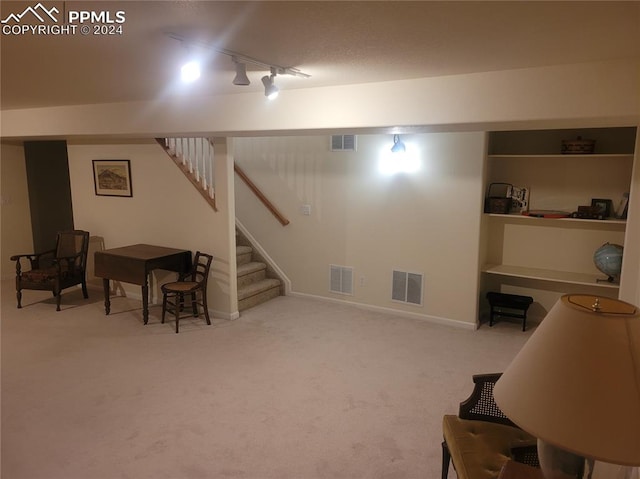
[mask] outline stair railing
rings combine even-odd
[[[162,146],[167,153],[182,170],[189,179],[197,188],[203,197],[217,210],[215,203],[214,176],[214,147],[208,138],[182,137],[184,138],[156,138],[157,142]]]
[[[287,226],[290,222],[275,206],[264,194],[251,180],[241,168],[234,161],[234,170],[256,196],[263,204],[275,217],[283,226]]]
[[[210,140],[206,138],[182,137],[156,138],[157,141],[178,166],[216,211],[214,184],[214,147]],[[256,196],[284,227],[290,222],[251,180],[238,165],[234,162],[234,170]]]

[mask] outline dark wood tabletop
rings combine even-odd
[[[96,251],[94,257],[95,276],[103,278],[103,282],[105,298],[105,313],[110,314],[110,292],[109,281],[112,280],[141,285],[142,289],[143,311],[144,324],[148,323],[148,276],[152,270],[158,269],[186,273],[191,269],[192,253],[188,250],[145,244],[137,244],[100,251]]]

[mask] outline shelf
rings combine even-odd
[[[486,213],[485,214],[492,217],[497,217],[512,220],[512,219],[526,221],[543,221],[548,223],[552,222],[588,223],[606,226],[618,225],[625,226],[626,224],[626,220],[620,219],[607,219],[603,220],[593,219],[571,218],[544,218],[519,214],[508,214]]]
[[[488,158],[493,159],[503,158],[526,159],[528,158],[533,159],[560,159],[591,158],[597,158],[608,159],[612,158],[627,159],[633,159],[635,154],[498,154],[496,155],[488,155]]]
[[[616,289],[619,288],[619,284],[610,283],[605,281],[597,281],[605,278],[601,275],[558,271],[525,267],[506,265],[487,264],[482,267],[482,272],[491,274],[546,281],[590,286]]]

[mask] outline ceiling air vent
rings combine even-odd
[[[417,273],[412,273],[393,270],[392,291],[392,300],[407,303],[418,305],[422,305],[423,278],[423,274]]]
[[[356,135],[331,135],[331,151],[356,151]]]
[[[353,269],[349,267],[330,265],[330,291],[336,293],[349,295],[353,295]]]

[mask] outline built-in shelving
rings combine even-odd
[[[544,281],[608,288],[619,288],[618,284],[608,282],[604,276],[584,273],[568,272],[518,266],[490,264],[485,264],[482,269],[482,272],[491,274]]]
[[[611,227],[616,228],[620,227],[624,228],[626,224],[626,220],[622,219],[609,218],[601,220],[597,219],[571,218],[572,217],[562,218],[548,218],[518,214],[508,214],[486,213],[487,216],[501,218],[508,220],[541,222],[545,224],[545,226],[551,225],[566,226],[566,223],[582,223],[586,224],[590,227],[595,226],[601,226],[605,228]]]
[[[614,212],[619,212],[622,199],[630,191],[637,131],[634,127],[543,130],[499,131],[489,133],[486,169],[485,191],[491,183],[506,183],[529,189],[529,210],[556,210],[570,213],[598,198],[612,200]],[[606,242],[624,245],[627,219],[544,218],[512,212],[508,214],[484,213],[482,220],[481,299],[485,291],[494,290],[530,295],[547,311],[561,294],[593,288],[600,290],[602,295],[617,296],[620,285],[607,281],[606,275],[599,272],[593,262],[593,253]],[[561,154],[562,141],[579,137],[595,140],[595,151],[591,154]]]

